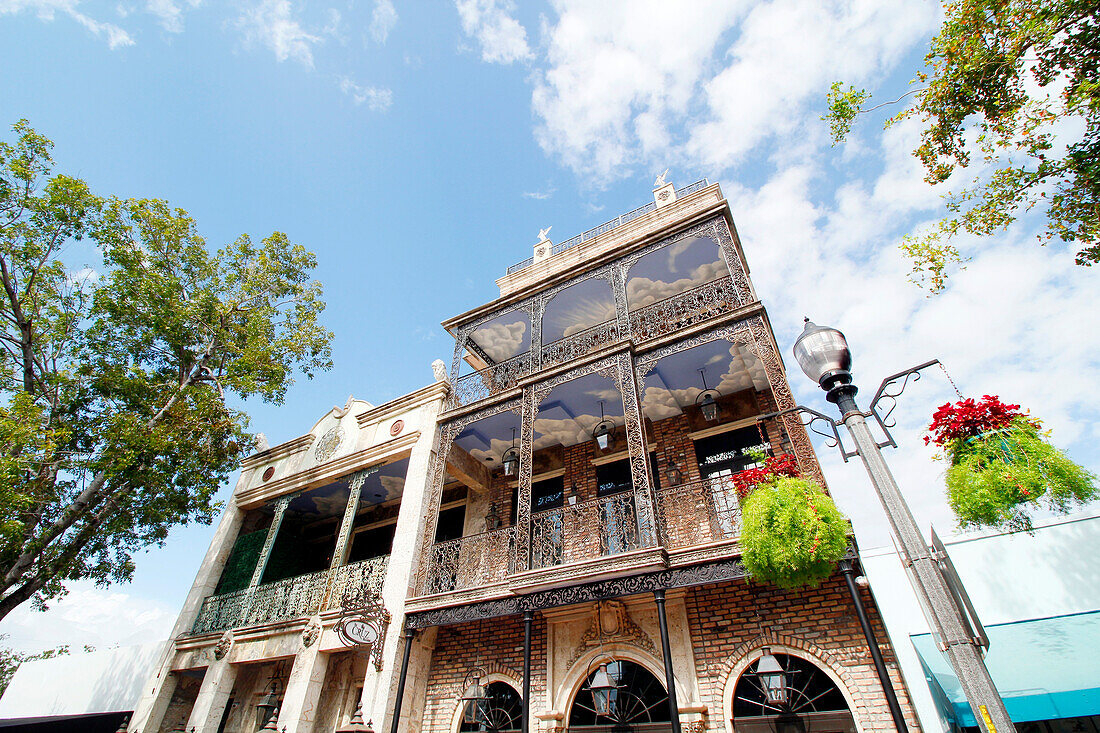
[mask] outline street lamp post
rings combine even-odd
[[[985,733],[1013,733],[1015,729],[984,663],[981,653],[960,614],[936,560],[932,555],[882,455],[879,444],[873,436],[855,400],[857,389],[850,374],[851,354],[843,334],[836,329],[817,326],[807,318],[805,328],[794,345],[794,354],[802,370],[826,392],[828,401],[836,403],[885,512],[915,593],[924,608],[980,726]]]

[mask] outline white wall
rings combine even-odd
[[[1035,533],[949,535],[941,531],[941,537],[983,624],[989,625],[1091,611],[1100,609],[1100,511],[1092,510],[1068,517],[1036,523]],[[860,550],[863,564],[925,732],[932,733],[947,730],[936,711],[910,636],[930,631],[893,547]]]
[[[0,719],[129,711],[133,710],[142,693],[142,686],[155,670],[167,641],[138,646],[117,648],[26,662],[20,666],[0,700]]]

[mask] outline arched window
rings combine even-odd
[[[761,679],[755,673],[756,663],[751,664],[739,679],[734,691],[733,708],[734,723],[737,733],[804,733],[811,730],[817,733],[855,731],[854,723],[843,694],[826,673],[812,663],[794,655],[775,653],[774,657],[785,672],[787,699],[786,705],[776,705],[768,702]]]
[[[522,710],[522,701],[518,693],[507,683],[497,681],[489,683],[486,687],[486,701],[482,704],[475,723],[465,723],[466,714],[459,729],[460,733],[498,733],[506,731],[516,731],[521,728]]]
[[[631,661],[622,660],[607,663],[607,671],[618,687],[611,694],[612,703],[610,715],[606,716],[597,714],[590,686],[596,670],[592,670],[576,695],[570,709],[568,723],[571,730],[587,727],[609,727],[615,731],[629,731],[654,727],[646,724],[670,722],[667,692],[662,684],[647,669]],[[662,730],[666,730],[668,726],[658,726]]]

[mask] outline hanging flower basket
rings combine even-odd
[[[1029,511],[1040,507],[1064,514],[1096,497],[1095,477],[1045,440],[1039,421],[1019,411],[1019,405],[1006,404],[996,396],[985,395],[980,401],[969,399],[943,405],[934,413],[925,442],[940,446],[950,464],[945,476],[949,502],[962,527],[982,526],[1029,531],[1033,528]]]
[[[740,496],[742,486],[748,486],[741,500],[742,524],[742,562],[749,574],[758,580],[770,582],[785,588],[817,584],[832,574],[847,549],[848,524],[830,497],[814,482],[797,475],[797,468],[791,456],[781,456],[766,460],[764,467],[743,472],[733,478]]]

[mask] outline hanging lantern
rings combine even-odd
[[[372,722],[363,723],[362,706],[361,702],[357,704],[355,711],[347,724],[336,729],[335,733],[374,733],[372,726]]]
[[[476,668],[466,675],[464,682],[465,691],[460,699],[464,703],[463,721],[468,724],[476,724],[480,722],[489,699],[484,686],[480,683],[483,672],[480,668]]]
[[[502,460],[505,476],[515,476],[518,470],[519,458],[519,453],[515,443],[515,428],[512,428],[512,445],[503,455]]]
[[[613,716],[617,695],[618,685],[607,670],[607,663],[601,663],[589,683],[589,689],[593,698],[594,708],[597,715],[608,717]]]
[[[675,461],[671,459],[666,469],[666,478],[669,486],[678,486],[682,479],[682,474]]]
[[[700,410],[704,418],[708,422],[715,422],[718,418],[719,410],[717,402],[717,398],[722,395],[717,389],[708,389],[705,378],[705,369],[699,369],[702,378],[703,390],[696,398],[696,403]]]
[[[778,661],[771,653],[770,648],[766,647],[762,649],[762,656],[757,663],[756,672],[760,680],[769,704],[780,707],[785,707],[788,702],[787,676],[785,671]]]
[[[276,682],[272,680],[271,686],[267,693],[260,699],[256,706],[259,712],[261,721],[266,722],[275,718],[274,713],[278,710],[279,704]]]
[[[600,400],[601,418],[600,422],[595,426],[592,434],[600,451],[606,451],[610,444],[610,438],[615,428],[615,424],[604,416],[604,402]]]

